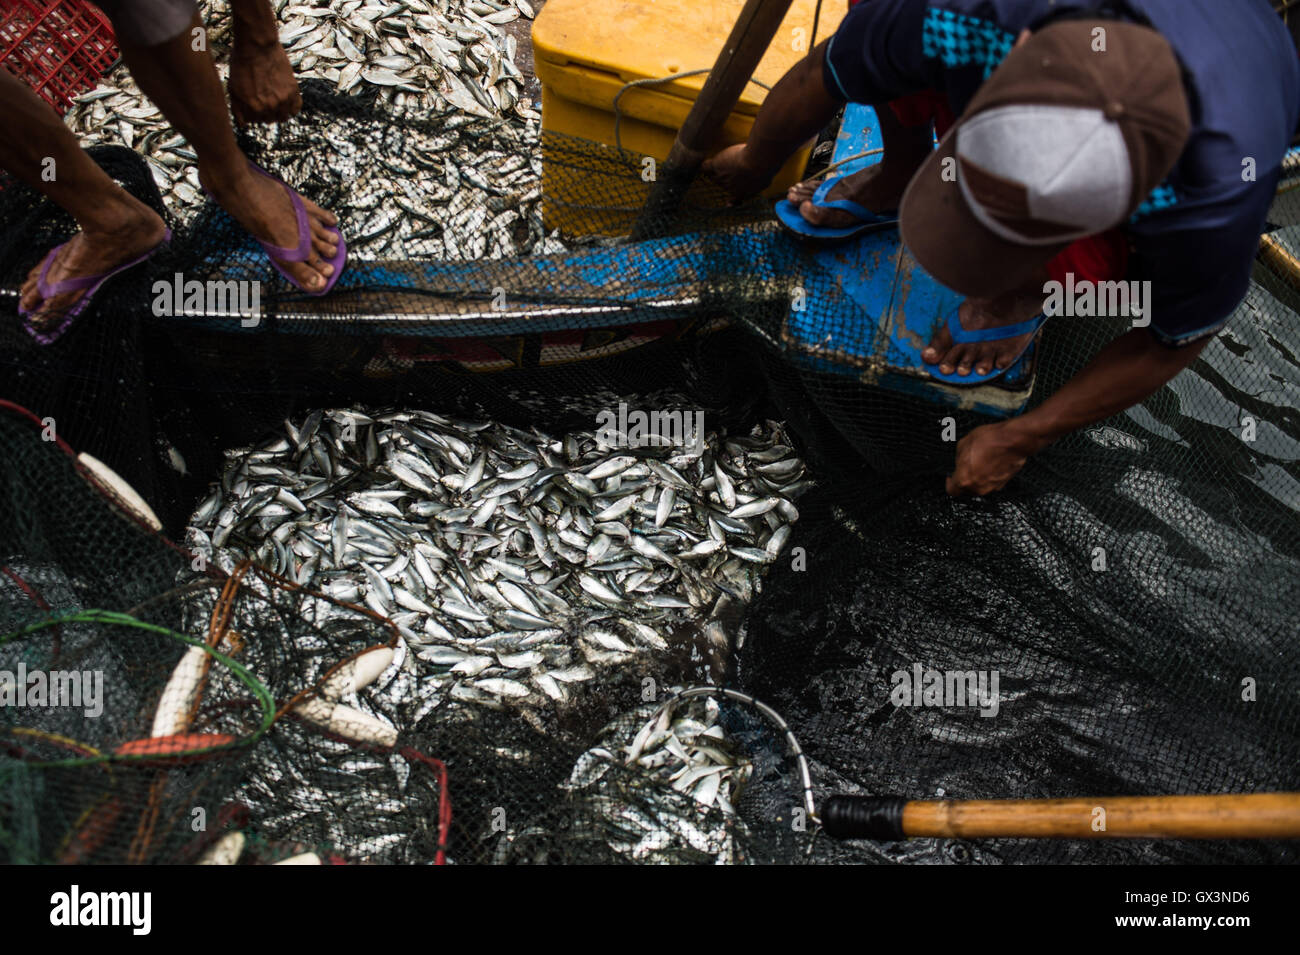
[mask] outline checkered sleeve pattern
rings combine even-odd
[[[1015,36],[994,23],[949,10],[932,7],[927,10],[923,26],[923,50],[925,58],[939,60],[945,67],[954,68],[975,65],[983,67],[984,77],[989,77],[1014,46]]]
[[[1174,207],[1178,202],[1178,198],[1173,186],[1166,182],[1156,187],[1147,198],[1140,204],[1131,217],[1130,222],[1136,222],[1153,214]]]

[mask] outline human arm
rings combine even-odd
[[[713,175],[723,187],[737,197],[754,195],[766,187],[787,159],[832,120],[842,103],[828,91],[823,80],[823,63],[827,40],[798,63],[772,88],[757,116],[746,143],[729,147],[705,163],[704,171]]]
[[[280,43],[275,15],[268,0],[230,0],[234,31],[234,39],[228,88],[233,114],[238,124],[279,121],[289,118],[301,110],[302,100],[287,54]]]
[[[955,496],[964,494],[985,495],[1001,489],[1021,470],[1028,459],[1061,437],[1132,407],[1156,392],[1196,359],[1208,343],[1208,338],[1178,347],[1163,345],[1145,329],[1135,328],[1111,341],[1079,373],[1037,408],[1016,418],[976,428],[958,443],[956,468],[946,483],[948,493]]]

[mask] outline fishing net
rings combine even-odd
[[[356,697],[357,674],[369,670],[376,677],[393,662],[397,636],[388,622],[369,611],[305,590],[245,561],[224,574],[160,537],[99,467],[42,437],[43,427],[12,406],[0,416],[6,446],[40,482],[25,489],[60,487],[57,496],[6,487],[3,583],[0,593],[0,697],[3,701],[0,832],[7,860],[27,862],[197,862],[231,833],[262,842],[249,858],[267,861],[315,852],[350,861],[436,860],[445,844],[448,807],[442,763],[405,744]],[[357,774],[355,766],[375,753],[401,777],[368,778]],[[378,807],[401,792],[414,816],[400,821]],[[358,800],[370,807],[346,833],[333,824]],[[283,804],[321,799],[326,791],[332,799],[291,814]]]
[[[494,121],[439,106],[419,113],[307,80],[301,117],[245,136],[248,154],[342,216],[350,267],[330,297],[309,299],[272,276],[252,242],[212,203],[181,209],[172,246],[112,286],[54,347],[36,348],[13,320],[0,327],[4,395],[39,417],[6,416],[0,557],[23,583],[3,579],[5,633],[80,611],[120,612],[169,632],[148,652],[104,629],[59,627],[114,657],[129,725],[103,728],[98,750],[147,736],[160,693],[187,650],[174,633],[205,641],[213,606],[230,586],[248,603],[234,660],[265,688],[278,714],[268,730],[222,759],[151,771],[163,793],[200,784],[228,809],[221,826],[158,849],[157,859],[195,858],[236,829],[244,857],[266,861],[302,854],[384,862],[1031,862],[1295,861],[1292,844],[923,840],[885,845],[816,839],[805,809],[805,769],[817,799],[836,792],[967,798],[1265,791],[1299,786],[1297,423],[1295,277],[1260,266],[1246,302],[1195,364],[1145,403],[1044,450],[1001,495],[954,502],[942,490],[957,436],[990,419],[930,395],[886,386],[872,361],[877,314],[838,291],[810,250],[773,232],[765,203],[734,205],[707,179],[692,184],[677,214],[639,218],[657,170],[644,157],[540,131],[526,116]],[[26,752],[6,755],[5,832],[26,833],[22,858],[54,859],[105,769],[60,810],[32,795],[50,770],[22,766]],[[296,696],[328,682],[327,669],[377,647],[394,651],[383,672],[338,703],[396,732],[365,743],[293,715]],[[0,190],[0,285],[10,290],[72,223],[15,183]],[[1048,324],[1030,405],[1046,399],[1122,327],[1096,319]],[[106,501],[40,429],[48,417],[69,446],[106,462],[150,503],[173,546]],[[929,672],[996,675],[996,715],[975,706],[896,705],[896,686]],[[701,442],[600,446],[602,424],[615,439],[651,410],[672,423],[702,413]],[[129,190],[162,211],[157,171],[121,148],[97,147],[94,157]],[[250,719],[252,696],[224,677],[202,696],[231,718]],[[1271,215],[1271,235],[1290,249],[1297,206],[1288,193]],[[234,281],[222,302],[184,284]],[[23,637],[48,655],[53,626]],[[132,821],[150,806],[143,790],[127,800]],[[256,313],[237,283],[258,281]],[[678,695],[701,683],[733,691]],[[808,328],[842,344],[825,350]],[[789,736],[753,700],[785,719]]]

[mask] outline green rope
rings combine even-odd
[[[273,723],[276,707],[269,690],[241,664],[200,640],[120,612],[94,609],[87,609],[73,613],[43,620],[11,633],[0,636],[0,646],[48,627],[65,624],[86,623],[130,627],[164,635],[190,645],[201,647],[204,651],[227,667],[256,697],[262,709],[262,723],[251,736],[225,746],[166,753],[169,758],[204,755],[228,749],[232,750],[255,742],[265,734]],[[139,762],[159,759],[157,754],[133,755],[104,754],[100,756],[71,758],[63,760],[24,762],[26,766],[47,768],[85,766],[109,762]]]

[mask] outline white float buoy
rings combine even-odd
[[[387,647],[381,647],[366,652],[346,663],[320,685],[320,695],[332,700],[336,700],[350,693],[354,693],[374,682],[389,666],[394,656],[394,649]]]
[[[208,655],[204,648],[199,646],[190,646],[177,665],[163,690],[153,723],[151,736],[160,737],[183,733],[188,729],[189,718],[199,685],[206,670]]]
[[[239,831],[234,831],[223,836],[207,849],[197,861],[198,865],[235,865],[242,853],[246,840],[243,833]]]
[[[293,706],[294,712],[303,718],[337,735],[356,743],[371,744],[389,749],[396,744],[398,736],[397,729],[371,716],[352,707],[316,697]]]
[[[99,483],[121,502],[123,506],[135,514],[156,532],[161,532],[162,524],[148,504],[144,500],[129,484],[103,462],[82,451],[77,457],[78,461]]]
[[[316,853],[312,852],[308,852],[281,860],[273,865],[323,865],[322,861]]]

